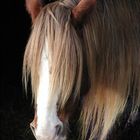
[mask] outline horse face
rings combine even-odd
[[[50,72],[48,60],[46,56],[46,51],[44,48],[42,55],[40,69],[40,78],[38,92],[37,103],[37,107],[36,114],[34,120],[31,124],[31,127],[33,127],[35,136],[37,140],[64,140],[65,138],[64,134],[63,133],[63,124],[60,120],[57,115],[57,106],[58,96],[57,94],[53,95],[53,98],[49,93],[49,88]]]
[[[43,51],[41,59],[39,74],[39,84],[37,92],[37,109],[35,118],[33,122],[32,124],[31,122],[31,126],[33,129],[34,133],[37,140],[64,140],[66,139],[66,135],[64,129],[64,125],[58,116],[57,106],[59,95],[60,94],[55,94],[51,95],[50,91],[49,93],[50,83],[50,79],[51,74],[49,68],[49,61],[46,56],[45,54],[47,54],[45,49],[43,49]],[[30,0],[28,4],[27,2],[27,8],[29,12],[31,15],[33,22],[41,9],[43,5],[42,4],[40,5],[39,1],[35,0]],[[81,9],[79,14],[79,8],[74,7],[76,8],[73,11],[72,9],[72,14],[73,20],[75,20],[76,21],[72,23],[78,22],[79,24],[83,18],[81,17],[85,17],[84,13],[86,13],[83,11],[88,11],[88,10],[84,8],[87,3],[86,4],[84,0],[81,0],[81,3],[77,6]],[[77,67],[67,67],[72,69],[70,72],[72,73],[68,74],[75,75],[75,73],[73,74],[73,68],[76,73],[76,71]],[[74,85],[73,79],[76,79],[74,78],[70,81],[72,81],[70,85]],[[76,62],[82,64],[82,60],[77,59],[80,61]],[[34,1],[36,1],[34,5],[29,3]],[[74,47],[74,52],[76,52],[76,47]],[[80,74],[79,74],[77,79],[80,79]],[[75,55],[73,56],[77,58],[77,55]],[[67,63],[71,66],[71,63]],[[69,71],[67,69],[67,74]],[[94,4],[94,0],[93,0],[93,4]],[[69,79],[65,81],[67,82]],[[74,55],[69,55],[71,56],[68,57],[72,56]],[[74,62],[72,63],[75,63],[75,59]],[[80,89],[78,88],[77,88],[78,90]],[[60,91],[57,92],[60,93]],[[70,92],[69,92],[70,94],[72,93]],[[64,118],[65,120],[67,119],[65,118]],[[90,5],[92,4],[87,4]],[[34,7],[29,7],[32,6]],[[47,48],[49,47],[44,47]]]

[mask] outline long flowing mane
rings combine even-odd
[[[34,23],[32,32],[25,52],[23,68],[23,76],[27,85],[28,78],[31,74],[32,91],[36,100],[39,78],[39,70],[42,52],[44,48],[48,51],[45,52],[49,62],[50,72],[50,91],[52,98],[54,94],[60,93],[59,98],[58,105],[60,117],[62,113],[68,120],[71,114],[68,110],[74,109],[75,104],[81,100],[81,114],[79,118],[80,125],[80,129],[82,136],[80,139],[87,139],[92,140],[98,137],[98,139],[105,139],[116,121],[125,109],[129,96],[132,100],[132,104],[130,116],[131,119],[136,112],[140,104],[140,11],[139,13],[140,5],[140,0],[98,0],[95,9],[86,17],[85,21],[75,26],[71,19],[71,9],[77,5],[78,0],[67,0],[63,1],[60,1],[49,4],[43,8]],[[82,90],[85,85],[87,89],[83,92]]]

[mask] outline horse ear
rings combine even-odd
[[[43,6],[44,6],[49,3],[56,1],[57,0],[26,0],[26,8],[32,19],[32,21],[33,23],[35,19],[39,13]]]
[[[95,5],[97,0],[80,0],[80,1],[77,6],[72,9],[72,17],[74,21],[74,22],[78,23],[82,22],[82,21],[87,15],[90,11],[92,11]]]
[[[41,1],[39,0],[26,0],[26,6],[27,10],[30,15],[32,19],[32,23],[34,21],[40,11],[42,7]]]

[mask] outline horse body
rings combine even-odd
[[[133,115],[137,113],[137,108],[140,103],[140,80],[139,76],[140,72],[139,60],[140,54],[140,43],[139,39],[140,35],[139,16],[138,16],[140,5],[139,0],[132,1],[126,0],[117,1],[113,0],[101,1],[103,0],[98,0],[95,6],[95,0],[82,0],[80,5],[78,0],[66,0],[52,3],[47,5],[43,8],[39,5],[41,10],[37,17],[33,16],[33,31],[30,38],[25,52],[23,70],[25,81],[27,83],[29,75],[31,75],[32,90],[37,106],[37,116],[35,130],[37,139],[42,140],[63,140],[67,139],[67,135],[66,131],[71,117],[76,110],[80,110],[76,121],[80,124],[79,133],[79,138],[85,140],[90,140],[97,139],[102,140],[106,139],[113,125],[125,109],[129,97],[131,96],[132,100],[132,106],[129,117],[133,119]],[[89,16],[86,15],[90,12]]]

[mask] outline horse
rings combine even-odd
[[[30,78],[31,81],[32,91],[36,109],[36,113],[32,124],[35,134],[37,140],[64,140],[68,139],[71,127],[70,126],[72,123],[76,139],[85,140],[106,140],[118,120],[126,109],[130,98],[131,102],[131,106],[127,121],[131,120],[135,120],[140,104],[140,15],[139,11],[140,7],[140,0],[63,0],[46,3],[49,1],[41,0],[27,0],[26,5],[27,9],[31,16],[33,25],[31,34],[27,44],[24,56],[23,69],[23,78],[26,89]]]

